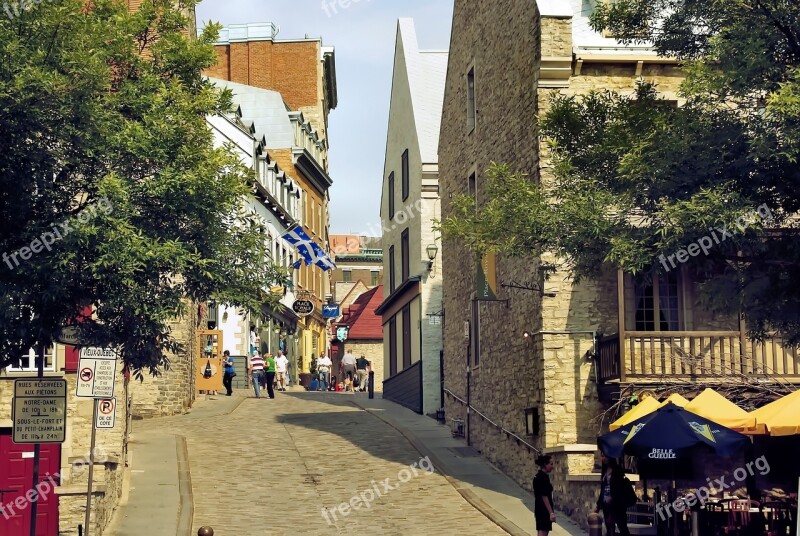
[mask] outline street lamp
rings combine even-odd
[[[214,301],[209,301],[208,304],[208,322],[207,322],[209,331],[216,329],[218,316],[217,305]]]
[[[432,270],[433,263],[437,255],[438,251],[438,246],[435,244],[429,244],[426,248],[426,252],[429,260],[428,265],[428,271]]]

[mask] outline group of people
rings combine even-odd
[[[269,399],[275,399],[275,390],[286,391],[289,382],[288,377],[289,359],[284,355],[282,350],[278,350],[276,358],[270,354],[266,354],[266,358],[262,357],[257,350],[253,349],[248,369],[252,382],[256,398],[261,398],[261,390],[266,388]],[[226,349],[223,354],[223,365],[224,369],[223,382],[227,396],[232,396],[232,381],[236,374],[233,359]]]
[[[602,511],[604,523],[608,534],[615,534],[615,524],[621,536],[631,536],[627,524],[627,499],[632,490],[630,483],[626,479],[624,471],[617,461],[602,454],[601,484],[595,512]],[[537,536],[548,536],[556,519],[553,497],[553,488],[549,475],[554,470],[554,463],[551,455],[542,455],[537,458],[535,462],[539,469],[533,480],[533,488],[535,499],[534,513],[536,522]]]
[[[344,355],[341,360],[339,368],[339,378],[341,379],[339,386],[344,392],[355,392],[356,388],[362,392],[368,390],[369,376],[369,372],[371,368],[371,363],[363,354],[357,359],[349,349]],[[322,356],[317,362],[318,379],[317,390],[320,391],[337,390],[337,380],[336,376],[331,376],[333,365],[332,360],[327,356]]]

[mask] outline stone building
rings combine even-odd
[[[419,50],[413,19],[399,19],[397,30],[380,214],[383,231],[385,297],[377,312],[382,315],[384,334],[384,398],[401,403],[420,413],[434,415],[442,405],[441,377],[442,325],[441,291],[443,276],[444,256],[439,253],[439,240],[433,229],[433,220],[441,216],[439,193],[437,148],[448,55],[446,51]]]
[[[530,486],[535,451],[556,455],[556,505],[583,525],[595,499],[599,474],[594,473],[596,438],[609,425],[599,417],[608,403],[622,396],[669,387],[691,398],[702,382],[740,382],[743,376],[768,373],[790,382],[800,382],[800,362],[775,340],[758,343],[747,340],[737,313],[712,316],[697,304],[698,283],[689,269],[674,270],[645,284],[610,268],[599,278],[575,283],[559,257],[549,254],[536,258],[496,258],[497,301],[476,301],[476,269],[477,259],[455,240],[445,240],[444,291],[445,406],[447,418],[465,420],[467,441],[526,488]],[[675,59],[660,57],[647,45],[624,45],[605,33],[590,29],[586,4],[577,0],[540,0],[535,3],[456,0],[439,146],[442,216],[451,214],[451,197],[460,194],[474,195],[479,205],[485,196],[482,175],[491,162],[505,163],[537,182],[552,178],[547,146],[538,133],[538,118],[547,110],[553,94],[576,95],[607,89],[631,95],[638,80],[652,81],[663,97],[680,105],[678,89],[683,77]],[[474,410],[469,417],[464,409],[467,399]]]
[[[270,158],[298,186],[300,198],[297,222],[311,239],[329,254],[329,190],[333,183],[328,173],[328,115],[337,105],[337,92],[334,47],[323,46],[321,39],[276,39],[279,29],[272,23],[233,25],[223,29],[215,46],[218,56],[218,63],[204,74],[227,82],[236,95],[235,100],[243,107],[243,118],[256,121],[258,127],[269,133],[266,137],[266,148]],[[297,271],[295,278],[295,293],[306,293],[316,306],[312,314],[296,321],[296,329],[291,327],[295,319],[281,318],[279,312],[271,313],[279,326],[271,330],[283,341],[297,341],[297,371],[308,371],[312,356],[317,357],[327,352],[327,320],[322,317],[321,308],[330,289],[329,272],[317,266],[304,264]],[[274,104],[278,98],[282,102],[264,111],[266,115],[252,116],[262,98]]]

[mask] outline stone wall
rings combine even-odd
[[[153,377],[145,373],[142,381],[132,378],[129,386],[132,399],[132,415],[136,419],[179,414],[186,412],[192,405],[196,397],[195,380],[196,356],[197,350],[195,336],[198,325],[196,319],[197,304],[191,304],[186,307],[187,315],[170,323],[173,336],[184,345],[184,351],[179,354],[167,354],[170,361],[169,369],[161,371],[161,375]]]
[[[452,214],[452,197],[470,192],[468,178],[475,172],[479,203],[482,196],[485,171],[493,161],[509,163],[514,171],[524,173],[536,181],[538,174],[538,133],[535,91],[538,78],[539,20],[537,11],[531,2],[498,2],[457,0],[455,4],[439,148],[439,185],[443,219]],[[499,302],[477,302],[479,324],[474,330],[480,345],[479,362],[471,367],[470,396],[472,405],[498,424],[521,436],[525,435],[525,408],[539,407],[543,399],[540,386],[542,357],[521,337],[524,331],[535,332],[541,330],[541,294],[531,290],[500,288]],[[443,329],[445,388],[460,398],[466,398],[466,364],[469,349],[464,335],[465,323],[471,323],[473,306],[470,298],[475,288],[476,257],[456,241],[444,239],[441,251],[446,262],[442,263],[443,299],[445,314]],[[494,428],[473,415],[469,432],[473,445],[491,461],[521,484],[529,488],[533,472],[532,457],[526,448],[498,434]],[[498,283],[536,283],[541,278],[537,259],[511,259],[500,256],[497,263]],[[469,131],[466,114],[466,75],[472,67],[475,76],[476,125]],[[446,416],[465,418],[464,407],[449,396],[445,396]]]

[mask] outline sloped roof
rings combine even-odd
[[[379,285],[360,295],[346,310],[337,326],[348,326],[348,336],[347,340],[366,340],[383,339],[383,334],[382,317],[375,313],[376,308],[380,305],[383,300],[383,285]]]
[[[411,94],[411,98],[422,163],[438,163],[438,145],[445,86],[448,55],[447,51],[419,50],[413,18],[399,18],[398,23],[398,37],[401,42]]]
[[[233,92],[233,102],[240,107],[243,120],[254,124],[256,131],[256,139],[266,138],[266,149],[283,149],[292,148],[294,141],[294,130],[289,117],[289,109],[280,93],[273,90],[269,90],[209,77],[208,80],[219,87],[227,87]]]

